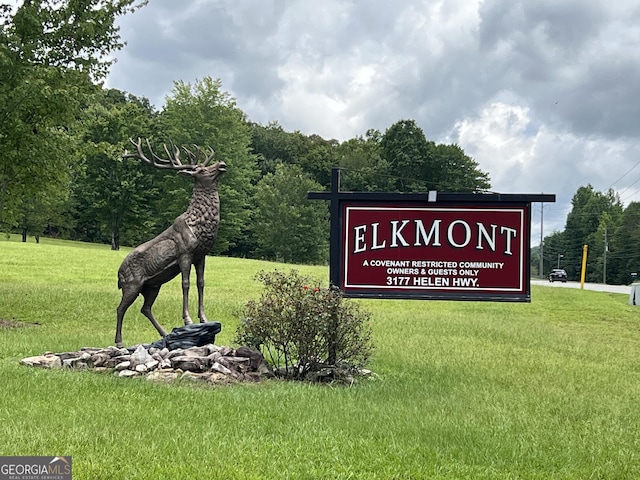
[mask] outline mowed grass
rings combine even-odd
[[[349,388],[270,381],[258,384],[211,387],[188,383],[168,385],[83,371],[34,369],[18,364],[26,356],[113,344],[116,307],[120,298],[115,274],[127,251],[111,252],[108,247],[42,239],[40,244],[1,240],[0,244],[0,318],[24,323],[22,328],[0,328],[0,455],[72,455],[74,479],[423,479],[537,479],[640,479],[640,309],[628,305],[626,295],[533,286],[531,304],[397,300],[357,300],[371,314],[376,348],[370,367],[377,376]],[[207,262],[206,304],[208,317],[224,324],[216,343],[231,346],[243,305],[261,294],[261,285],[252,278],[258,270],[297,270],[327,279],[327,267],[292,266],[252,260],[212,257]],[[163,286],[154,311],[166,328],[180,325],[180,281]],[[140,299],[126,315],[122,337],[127,345],[157,340],[156,331],[139,312]]]

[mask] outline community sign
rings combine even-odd
[[[529,302],[530,298],[530,230],[532,202],[555,202],[555,195],[541,194],[478,194],[429,192],[425,194],[406,194],[355,192],[340,192],[339,187],[339,170],[333,169],[332,192],[309,192],[308,198],[331,200],[331,230],[330,282],[350,297],[408,298]]]

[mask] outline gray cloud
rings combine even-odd
[[[632,119],[640,118],[640,104],[628,100],[640,95],[640,68],[638,52],[640,45],[640,32],[634,20],[640,12],[640,7],[623,8],[624,2],[618,4],[619,11],[615,11],[612,6],[603,2],[514,2],[501,0],[484,4],[481,11],[482,19],[479,35],[480,44],[496,74],[491,82],[512,90],[527,100],[545,120],[587,135],[595,134],[610,137],[621,137],[640,134],[640,123]]]

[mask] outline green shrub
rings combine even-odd
[[[265,290],[258,301],[248,301],[243,312],[243,319],[237,330],[236,341],[240,344],[252,346],[259,349],[275,368],[276,375],[294,379],[319,379],[343,380],[356,374],[367,362],[373,350],[370,324],[370,314],[360,309],[359,305],[346,299],[337,288],[322,287],[316,278],[301,275],[294,269],[288,274],[276,271],[267,273],[260,271],[255,278],[263,283]],[[325,371],[326,377],[319,373]]]

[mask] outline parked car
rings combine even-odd
[[[550,272],[549,277],[549,282],[551,282],[560,281],[564,283],[567,282],[567,274],[565,270],[563,269],[554,269]]]

